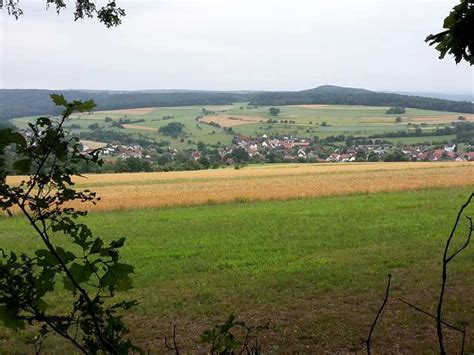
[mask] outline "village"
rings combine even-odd
[[[178,154],[187,156],[189,160],[200,161],[206,158],[210,151],[217,155],[223,165],[232,165],[246,163],[296,162],[303,163],[308,162],[312,163],[382,161],[474,161],[474,147],[468,146],[465,152],[458,152],[457,145],[452,143],[437,145],[424,144],[408,145],[396,144],[382,140],[354,140],[352,144],[348,145],[348,141],[330,143],[316,138],[308,139],[293,137],[269,137],[265,134],[258,137],[251,137],[235,136],[231,145],[224,147],[211,149],[179,150],[175,148],[167,147],[156,152],[156,148],[148,147],[144,148],[138,144],[123,144],[116,141],[108,144],[100,150],[103,158],[111,157],[124,160],[131,158],[147,160],[153,163],[158,153],[166,154],[172,157]],[[81,150],[85,153],[95,150],[83,143]]]

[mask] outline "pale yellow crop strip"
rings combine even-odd
[[[112,210],[142,208],[156,208],[170,206],[184,206],[237,201],[282,200],[294,198],[343,195],[350,194],[413,190],[417,189],[451,187],[474,186],[474,164],[467,162],[459,163],[385,163],[363,164],[309,164],[249,167],[238,170],[226,169],[186,172],[119,174],[87,175],[87,179],[77,181],[79,188],[83,183],[90,189],[97,192],[103,200],[96,206],[90,206],[90,210]],[[177,180],[164,184],[158,184],[158,181]],[[9,182],[20,179],[14,176]]]

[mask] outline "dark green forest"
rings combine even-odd
[[[382,106],[401,107],[407,107],[430,110],[469,113],[474,113],[474,106],[471,102],[446,100],[426,97],[376,92],[362,89],[347,88],[327,85],[313,89],[300,91],[272,92],[263,92],[254,94],[250,101],[255,105],[262,105],[266,106],[277,105],[308,104],[327,104],[350,105]]]
[[[211,105],[228,104],[247,101],[253,105],[272,106],[296,104],[327,104],[410,107],[414,108],[465,113],[474,113],[474,106],[472,102],[446,100],[426,97],[377,92],[361,89],[348,88],[326,85],[314,89],[298,91],[253,92],[236,91],[234,92],[214,91],[139,91],[128,92],[77,90],[63,90],[4,89],[0,90],[0,121],[5,121],[16,117],[42,115],[54,115],[59,113],[58,109],[51,103],[49,96],[53,93],[61,93],[69,100],[83,100],[92,99],[97,105],[96,110],[104,110],[130,108],[199,105]]]

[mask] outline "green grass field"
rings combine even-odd
[[[366,136],[379,133],[414,129],[414,124],[421,124],[420,117],[434,117],[445,116],[449,118],[442,122],[430,122],[430,118],[420,127],[424,130],[432,130],[438,126],[443,127],[456,119],[460,114],[407,108],[404,115],[385,115],[386,107],[348,106],[336,105],[312,108],[289,106],[280,106],[281,112],[277,117],[269,115],[269,107],[250,107],[245,103],[235,103],[234,105],[218,106],[204,106],[220,115],[261,117],[264,122],[249,123],[232,127],[234,131],[245,136],[270,135],[284,136],[295,135],[301,137],[309,137],[318,136],[322,138],[332,135],[341,134],[359,136]],[[148,113],[142,114],[125,114],[121,112],[113,112],[73,115],[69,124],[78,124],[82,128],[71,130],[76,133],[89,130],[88,126],[95,123],[108,130],[142,135],[160,140],[169,140],[173,148],[195,148],[198,142],[202,141],[210,145],[220,144],[229,145],[233,136],[220,128],[201,122],[196,121],[196,117],[202,114],[202,106],[185,106],[179,107],[157,108]],[[157,129],[173,121],[183,123],[185,127],[183,136],[175,139],[155,131],[128,128],[124,129],[116,128],[105,122],[106,116],[115,120],[127,118],[133,120],[143,119],[146,121],[135,124]],[[23,129],[34,118],[30,117],[15,118],[12,123]],[[439,137],[423,137],[410,139],[409,143],[421,143],[427,141],[439,142]],[[295,121],[293,123],[266,123],[270,119]],[[401,116],[403,121],[399,123],[394,122],[397,116]],[[321,126],[322,122],[328,122],[326,127]],[[167,116],[172,116],[172,119],[162,120]]]
[[[135,289],[121,297],[136,298],[141,304],[126,318],[131,326],[133,339],[153,353],[163,353],[163,335],[170,334],[173,323],[178,326],[178,339],[186,353],[199,351],[198,335],[232,313],[252,325],[269,323],[269,328],[259,333],[266,353],[294,353],[342,352],[359,349],[382,299],[388,272],[394,276],[391,299],[374,336],[374,351],[388,353],[437,353],[434,322],[397,301],[398,297],[402,297],[430,311],[434,311],[440,279],[440,262],[444,245],[459,208],[474,187],[458,189],[422,190],[413,192],[370,194],[273,202],[239,203],[153,210],[130,210],[95,213],[85,219],[93,230],[108,240],[124,236],[127,240],[123,253],[124,260],[135,265]],[[449,266],[450,277],[446,305],[446,320],[468,326],[467,352],[474,352],[474,307],[472,273],[474,266],[474,255],[472,246]],[[0,219],[0,246],[6,250],[31,251],[40,245],[33,237],[29,226],[22,217]],[[32,332],[15,333],[0,328],[0,348],[4,354],[33,351],[24,344]],[[68,351],[60,340],[49,339],[48,354]],[[447,333],[451,350],[459,341],[455,334]],[[62,296],[49,302],[61,308]]]

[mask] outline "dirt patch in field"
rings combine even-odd
[[[302,108],[311,109],[329,109],[348,110],[355,110],[360,109],[360,106],[355,107],[347,106],[334,105],[322,104],[301,104],[299,105],[288,105],[284,107],[288,107]],[[384,109],[384,107],[363,107],[364,110],[379,110]]]
[[[305,108],[310,109],[316,109],[323,108],[334,107],[333,105],[317,104],[304,104],[300,105],[288,105],[287,107]]]
[[[124,124],[122,125],[124,128],[140,130],[151,131],[158,131],[158,129],[156,128],[146,126],[130,124]]]
[[[231,105],[205,105],[204,108],[211,111],[220,111],[229,110],[233,108],[235,106]]]
[[[203,117],[200,121],[204,123],[209,123],[213,122],[218,124],[222,127],[229,127],[242,125],[247,124],[265,122],[266,118],[259,116],[253,116],[221,115],[217,115],[215,116],[207,116]]]
[[[135,109],[130,109],[112,110],[102,111],[98,111],[95,113],[104,114],[122,114],[141,115],[150,113],[156,109],[154,108],[133,108]]]
[[[459,118],[457,117],[461,116],[465,117],[465,121],[474,121],[474,114],[456,114],[454,115],[446,115],[418,116],[409,116],[408,115],[407,120],[411,122],[415,122],[438,123],[442,123],[459,122],[463,122],[457,119]]]

